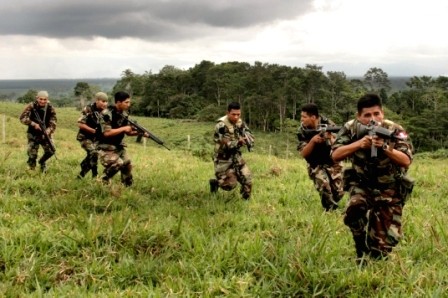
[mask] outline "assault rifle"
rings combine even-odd
[[[254,136],[248,131],[246,127],[243,127],[240,129],[241,135],[244,139],[245,137],[245,142],[248,150],[250,153],[254,144]]]
[[[32,109],[37,122],[43,134],[45,140],[49,145],[52,152],[54,154],[56,153],[56,149],[54,144],[51,138],[47,132],[46,130],[46,126],[44,122],[40,117],[36,109],[34,108]]]
[[[130,125],[136,129],[139,133],[147,134],[149,139],[150,138],[158,144],[164,147],[169,150],[171,149],[164,145],[164,142],[157,137],[148,130],[139,124],[135,121],[132,120],[128,118],[127,119]]]
[[[366,125],[359,123],[357,123],[356,131],[357,133],[357,139],[360,139],[366,135],[372,136],[377,136],[385,140],[392,140],[392,142],[399,140],[403,141],[407,139],[407,134],[403,131],[396,129],[392,131],[386,128],[379,126],[378,122],[372,120]],[[373,158],[377,157],[377,146],[376,148],[372,142],[371,151],[371,157]]]
[[[102,135],[101,123],[100,122],[101,116],[99,112],[98,111],[94,111],[93,113],[95,117],[95,125],[96,123],[95,132],[95,136],[96,138],[100,138]]]
[[[315,129],[307,129],[302,126],[302,129],[306,137],[310,139],[316,135],[318,134],[322,137],[326,137],[326,133],[337,133],[340,131],[341,127],[337,126],[331,126],[327,124],[321,124]],[[326,138],[326,143],[329,147],[331,145],[330,140],[329,138]]]

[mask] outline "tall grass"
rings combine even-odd
[[[294,153],[293,136],[280,135],[276,138],[257,134],[257,146],[254,152],[244,154],[254,175],[254,191],[251,201],[242,201],[238,190],[214,195],[209,194],[208,179],[213,176],[210,141],[213,124],[142,118],[138,118],[139,122],[165,141],[174,150],[168,151],[149,141],[144,145],[135,143],[133,138],[128,139],[128,151],[134,166],[134,185],[129,188],[121,187],[118,176],[109,187],[87,177],[82,180],[75,179],[84,153],[75,139],[78,113],[75,109],[57,109],[58,127],[56,133],[57,159],[50,159],[48,173],[30,172],[26,169],[26,149],[25,128],[17,119],[24,106],[0,103],[1,112],[6,115],[6,140],[0,146],[0,181],[2,197],[0,203],[0,294],[9,297],[36,296],[214,297],[219,296],[244,297],[312,297],[445,297],[448,289],[447,256],[447,235],[448,189],[444,180],[447,175],[447,160],[416,156],[410,174],[417,179],[417,185],[404,210],[404,237],[388,260],[371,262],[360,268],[354,260],[355,253],[349,230],[342,223],[343,208],[327,213],[322,210],[318,196],[306,174],[306,163]],[[186,135],[191,135],[190,148],[186,142]],[[271,148],[279,148],[277,157]]]

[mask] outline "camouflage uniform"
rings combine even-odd
[[[386,155],[382,149],[378,149],[377,158],[371,158],[371,148],[358,150],[351,157],[353,169],[347,169],[344,173],[344,188],[350,193],[350,197],[345,214],[344,222],[350,229],[353,236],[358,257],[366,253],[376,258],[386,256],[399,241],[402,236],[401,221],[402,213],[406,198],[412,190],[412,183],[406,175],[407,169],[394,164]],[[357,140],[357,134],[358,120],[351,120],[343,126],[334,144],[333,149],[349,144]],[[395,149],[405,153],[412,161],[412,143],[408,140],[400,140],[393,145]],[[381,125],[391,131],[396,129],[403,131],[402,127],[388,120],[384,120]]]
[[[331,149],[331,145],[326,142],[323,143],[315,144],[312,153],[306,157],[308,174],[320,196],[322,205],[327,211],[333,209],[337,208],[339,202],[344,194],[342,183],[342,162],[334,162],[330,156]],[[301,125],[298,132],[298,141],[299,139],[298,150],[301,152],[315,134],[307,133],[307,129]],[[334,125],[333,122],[323,117],[319,118],[319,124]]]
[[[99,140],[98,146],[100,162],[104,167],[104,172],[102,176],[103,183],[108,183],[111,178],[118,172],[121,171],[121,182],[126,186],[131,186],[133,182],[132,169],[131,161],[128,156],[125,149],[126,145],[123,140],[125,133],[122,133],[118,135],[110,137],[106,137],[102,136]],[[102,111],[101,116],[100,123],[103,134],[109,130],[129,125],[127,119],[128,114],[125,110],[122,114],[113,106]]]
[[[249,199],[252,191],[252,180],[249,168],[244,160],[240,149],[241,145],[238,142],[240,138],[241,129],[245,127],[246,131],[250,132],[241,119],[240,118],[236,124],[232,124],[226,116],[221,117],[215,127],[214,138],[215,145],[214,156],[214,167],[216,179],[210,181],[213,193],[215,191],[220,187],[224,190],[229,191],[235,188],[238,181],[241,185],[241,189],[240,192],[244,199]],[[213,189],[214,185],[217,188]]]
[[[96,106],[95,101],[94,103],[87,105],[82,111],[80,118],[78,119],[78,123],[86,124],[90,127],[96,129],[98,132],[94,134],[85,131],[80,129],[77,135],[77,139],[80,143],[82,148],[86,151],[87,154],[80,164],[81,168],[80,176],[83,177],[92,169],[92,177],[96,177],[98,172],[97,173],[98,153],[97,147],[98,141],[98,135],[100,129],[100,115],[101,111]]]
[[[40,118],[44,123],[46,127],[47,133],[51,138],[52,134],[55,132],[57,120],[55,109],[49,104],[41,108],[36,101],[27,105],[19,118],[22,123],[28,126],[27,133],[28,147],[27,151],[28,157],[27,163],[30,169],[35,169],[39,146],[40,144],[44,151],[43,156],[38,160],[42,170],[45,170],[45,162],[56,153],[52,151],[50,144],[46,141],[42,132],[34,128],[34,125],[39,124],[33,111],[33,109],[37,112]]]

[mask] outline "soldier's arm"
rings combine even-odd
[[[78,124],[78,126],[81,130],[91,134],[93,134],[96,132],[95,128],[93,128],[87,125],[87,121],[88,117],[91,117],[91,113],[89,112],[87,107],[84,107],[79,118],[77,122]]]
[[[351,137],[351,133],[350,129],[345,125],[338,134],[334,143],[332,147],[332,151],[331,156],[334,161],[337,162],[341,161],[352,155],[357,151],[361,149],[366,149],[371,147],[371,137],[367,135],[361,139],[353,141]]]
[[[325,142],[325,138],[320,136],[320,134],[317,134],[311,138],[309,142],[303,141],[303,143],[300,152],[303,158],[304,157],[305,158],[309,156],[313,151],[316,144]]]
[[[50,112],[50,116],[49,127],[47,127],[47,133],[52,134],[55,132],[56,128],[57,121],[56,112],[54,108],[54,107],[51,106]]]
[[[31,113],[33,108],[32,104],[28,104],[25,108],[21,115],[20,115],[19,119],[22,124],[33,127],[33,128],[38,129],[39,125],[31,120]]]
[[[244,143],[239,140],[237,140],[231,141],[230,138],[225,136],[226,132],[226,128],[224,123],[222,122],[218,122],[215,127],[214,138],[214,142],[219,145],[221,149],[226,150],[230,150],[240,148]]]

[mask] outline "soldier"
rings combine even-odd
[[[412,191],[413,182],[405,175],[412,161],[412,146],[401,126],[389,120],[384,119],[384,114],[380,97],[375,94],[366,94],[358,100],[356,118],[346,123],[339,133],[333,146],[332,158],[336,161],[340,161],[346,158],[351,158],[353,168],[344,170],[344,189],[349,190],[350,197],[344,217],[344,223],[351,229],[359,262],[365,254],[377,259],[387,256],[398,243],[402,235],[402,213],[406,198]],[[387,140],[376,135],[362,133],[370,122],[391,132],[399,133],[402,137]]]
[[[342,162],[334,162],[330,155],[331,149],[331,145],[334,140],[332,133],[326,131],[324,136],[319,132],[319,128],[323,125],[335,126],[331,120],[319,115],[317,104],[310,103],[301,107],[301,125],[298,132],[298,150],[302,156],[307,162],[307,168],[310,179],[313,180],[315,188],[319,192],[322,206],[328,211],[336,209],[344,193],[342,187]]]
[[[102,116],[100,121],[102,132],[103,133],[98,145],[100,162],[104,167],[104,172],[101,178],[104,184],[109,184],[110,180],[117,172],[121,171],[121,182],[126,186],[131,186],[133,182],[131,161],[126,152],[126,145],[123,141],[124,135],[134,136],[139,133],[130,126],[127,119],[129,110],[131,103],[131,99],[128,93],[120,91],[114,95],[116,105],[102,111]],[[148,137],[146,132],[144,137]]]
[[[241,185],[241,192],[243,199],[247,200],[250,198],[252,189],[252,182],[250,170],[246,163],[242,158],[241,147],[247,144],[249,137],[253,142],[253,137],[245,124],[241,119],[241,112],[240,103],[233,102],[228,105],[226,116],[221,117],[215,127],[214,138],[215,145],[214,156],[214,167],[216,179],[210,179],[210,192],[215,193],[218,191],[219,187],[226,191],[229,191],[235,188],[238,181]],[[241,136],[244,128],[246,131],[246,137]]]
[[[108,100],[107,94],[103,92],[99,92],[95,94],[95,102],[88,105],[82,110],[82,114],[78,120],[79,131],[77,135],[77,139],[80,143],[82,148],[86,151],[86,156],[82,161],[80,165],[81,167],[81,171],[78,176],[78,178],[83,178],[91,169],[92,173],[92,178],[95,178],[98,174],[97,166],[98,156],[97,146],[98,138],[101,134],[100,119],[101,118],[100,113],[107,108]]]
[[[28,126],[27,132],[28,146],[27,152],[28,156],[28,160],[27,163],[30,170],[34,170],[36,166],[36,162],[38,155],[39,144],[41,145],[44,151],[43,155],[39,160],[41,172],[47,172],[46,161],[55,154],[51,136],[55,132],[57,120],[55,110],[49,102],[49,96],[47,91],[39,91],[36,97],[36,101],[27,105],[19,118],[22,123]],[[44,136],[43,129],[47,133],[48,139]]]

